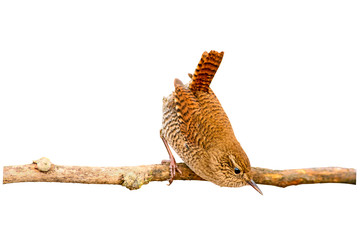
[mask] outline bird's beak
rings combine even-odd
[[[263,195],[262,191],[260,189],[253,180],[250,180],[246,182],[251,186],[258,192],[262,195]]]

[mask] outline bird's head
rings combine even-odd
[[[252,175],[250,163],[248,158],[246,154],[241,147],[235,150],[231,149],[227,149],[217,154],[212,155],[215,159],[211,162],[216,163],[211,167],[215,174],[213,176],[212,182],[220,186],[229,187],[240,187],[245,185],[249,185],[253,187],[257,191],[261,194],[263,193],[260,189],[252,179]]]

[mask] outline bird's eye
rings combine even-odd
[[[238,168],[234,168],[234,170],[235,174],[239,174],[241,172]]]

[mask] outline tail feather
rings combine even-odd
[[[201,91],[205,92],[209,92],[209,87],[213,78],[217,71],[221,63],[224,53],[225,52],[220,52],[220,53],[212,50],[210,53],[204,52],[195,71],[195,72],[192,76],[192,80],[190,84],[189,85],[190,90],[193,92]]]

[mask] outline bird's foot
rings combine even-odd
[[[174,158],[170,160],[164,160],[160,163],[164,164],[168,164],[169,162],[170,176],[169,182],[168,186],[170,186],[172,183],[176,174],[177,171],[181,176],[182,173],[180,169],[178,167]]]

